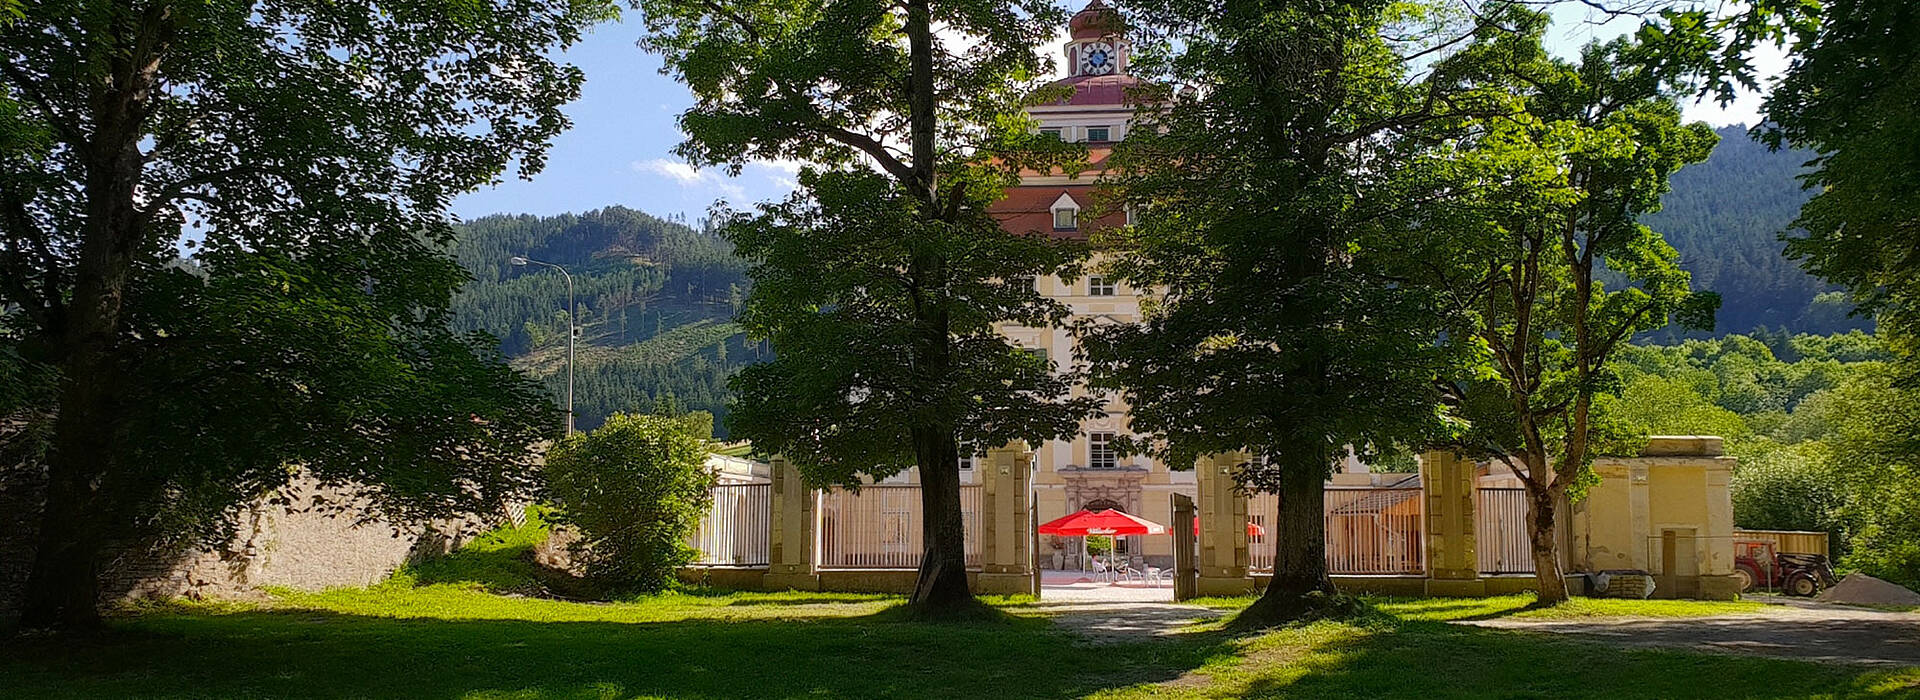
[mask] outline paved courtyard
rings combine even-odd
[[[1042,570],[1042,601],[1105,602],[1154,602],[1171,603],[1173,599],[1172,579],[1164,577],[1158,582],[1132,580],[1110,581],[1091,572]]]

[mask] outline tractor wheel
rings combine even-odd
[[[1736,568],[1734,575],[1739,586],[1739,592],[1744,593],[1752,591],[1756,582],[1752,573],[1743,568]]]
[[[1818,593],[1819,587],[1818,583],[1811,575],[1804,573],[1798,573],[1789,577],[1785,583],[1786,592],[1791,595],[1806,597],[1810,597]]]

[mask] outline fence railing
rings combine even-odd
[[[1479,488],[1476,493],[1475,514],[1475,543],[1479,572],[1485,574],[1530,574],[1535,572],[1531,544],[1527,529],[1528,503],[1526,490],[1522,488]]]
[[[820,568],[862,568],[915,569],[920,565],[923,553],[921,493],[919,485],[873,484],[856,491],[833,489],[821,493],[819,506]],[[967,567],[979,567],[981,503],[982,486],[963,485],[960,492]]]
[[[1422,488],[1355,488],[1329,487],[1324,492],[1323,514],[1329,573],[1339,575],[1375,575],[1420,574],[1425,572],[1424,502]],[[1277,495],[1257,494],[1249,500],[1249,519],[1255,527],[1249,537],[1250,569],[1269,573],[1274,568],[1275,542],[1272,519],[1277,511]]]
[[[720,484],[712,487],[713,499],[690,544],[700,552],[696,564],[714,566],[765,566],[769,561],[771,483],[751,483],[747,484]]]

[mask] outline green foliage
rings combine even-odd
[[[802,191],[786,202],[762,205],[760,217],[737,219],[728,234],[754,263],[754,283],[740,320],[755,336],[768,338],[780,354],[771,361],[746,368],[733,382],[739,397],[729,418],[736,432],[769,453],[787,454],[814,483],[856,483],[861,475],[885,477],[920,463],[914,432],[928,426],[948,426],[945,439],[980,445],[1059,439],[1074,434],[1094,400],[1068,397],[1071,381],[1044,358],[1013,344],[994,325],[1003,322],[1044,328],[1065,318],[1065,306],[1039,297],[1030,286],[1003,281],[1058,272],[1070,259],[1065,250],[1044,240],[1005,233],[979,208],[964,226],[919,220],[899,188],[872,174],[802,172]],[[937,346],[925,337],[937,331],[944,373],[930,374],[924,365]],[[921,290],[902,275],[936,274],[940,286]],[[945,270],[912,272],[928,254],[946,262]]]
[[[1809,5],[1819,22],[1817,29],[1795,35],[1792,64],[1767,99],[1766,112],[1773,125],[1765,134],[1771,145],[1791,144],[1820,153],[1806,182],[1816,193],[1795,222],[1807,235],[1790,241],[1789,252],[1816,274],[1846,287],[1863,307],[1879,314],[1896,347],[1905,354],[1920,352],[1920,278],[1912,273],[1920,255],[1920,186],[1910,174],[1920,170],[1920,73],[1920,13],[1903,0],[1841,0]]]
[[[1110,553],[1113,548],[1113,537],[1104,535],[1090,535],[1085,537],[1085,548],[1089,554],[1098,555],[1104,555]]]
[[[956,479],[956,439],[982,445],[1071,435],[1090,401],[1066,397],[1069,383],[993,329],[999,322],[1043,326],[1063,318],[1066,309],[1011,281],[1067,272],[1073,255],[1041,238],[1009,234],[986,211],[1020,166],[1069,165],[1081,151],[1029,132],[1022,111],[1045,59],[1033,52],[1065,17],[1047,1],[838,2],[820,11],[776,2],[752,2],[724,9],[692,0],[646,0],[647,48],[664,55],[668,72],[692,88],[696,102],[680,119],[688,138],[677,150],[696,165],[738,166],[755,157],[807,160],[794,197],[760,206],[756,214],[728,212],[721,226],[753,268],[740,319],[753,337],[770,341],[778,356],[744,371],[731,384],[739,395],[728,424],[764,451],[789,455],[813,483],[851,483],[918,465],[923,485],[939,494]],[[943,537],[958,519],[956,512],[929,512],[929,538]],[[945,29],[933,33],[934,14]]]
[[[20,5],[25,14],[0,29],[0,342],[32,363],[58,369],[63,391],[41,414],[57,416],[45,461],[48,496],[29,593],[28,624],[91,623],[102,549],[155,537],[220,541],[235,503],[273,493],[301,471],[369,498],[375,514],[405,521],[494,512],[531,491],[530,454],[556,423],[550,405],[501,361],[489,340],[448,329],[448,299],[466,276],[451,257],[450,199],[511,172],[537,172],[550,139],[569,124],[560,107],[578,95],[582,73],[552,59],[616,9],[604,0],[338,2],[49,0]]]
[[[527,506],[521,524],[507,523],[479,535],[446,555],[409,563],[397,570],[381,585],[403,589],[443,584],[467,587],[499,594],[536,595],[547,591],[543,581],[551,577],[532,561],[533,550],[552,536],[548,508],[541,506]]]
[[[1914,586],[1920,532],[1911,515],[1920,511],[1920,497],[1911,486],[1916,477],[1912,436],[1920,428],[1911,417],[1920,414],[1920,397],[1899,382],[1883,341],[1856,332],[1826,337],[1803,335],[1771,340],[1788,353],[1784,359],[1760,340],[1743,336],[1626,349],[1616,359],[1615,370],[1625,378],[1621,414],[1646,434],[1716,434],[1728,438],[1728,452],[1739,459],[1732,486],[1737,527],[1830,531],[1841,564]]]
[[[1484,133],[1464,155],[1467,177],[1487,183],[1470,205],[1442,224],[1456,229],[1461,248],[1440,277],[1461,301],[1457,333],[1478,339],[1486,351],[1484,368],[1455,385],[1458,404],[1471,428],[1463,442],[1525,469],[1533,483],[1557,493],[1581,483],[1592,455],[1635,451],[1639,434],[1620,414],[1622,403],[1599,397],[1620,385],[1606,363],[1635,334],[1664,327],[1676,319],[1693,326],[1708,327],[1717,298],[1689,292],[1689,276],[1659,232],[1639,222],[1639,216],[1657,209],[1674,170],[1706,157],[1716,138],[1704,124],[1682,125],[1677,105],[1658,77],[1636,63],[1642,46],[1618,40],[1585,47],[1578,63],[1542,59],[1523,70],[1524,115],[1487,120]],[[1600,274],[1604,266],[1624,282],[1611,290]]]
[[[1424,153],[1416,126],[1497,108],[1503,97],[1478,83],[1503,58],[1536,40],[1541,22],[1525,13],[1432,31],[1400,15],[1407,8],[1386,3],[1236,3],[1228,7],[1173,1],[1129,4],[1139,30],[1149,32],[1137,70],[1162,83],[1199,86],[1139,112],[1145,123],[1116,148],[1117,170],[1107,178],[1138,222],[1110,236],[1118,251],[1109,271],[1141,288],[1164,290],[1146,303],[1141,324],[1090,324],[1079,332],[1095,387],[1124,394],[1133,430],[1145,437],[1125,443],[1127,451],[1155,453],[1176,468],[1187,468],[1197,455],[1244,450],[1269,456],[1238,471],[1238,478],[1259,491],[1277,491],[1288,474],[1315,486],[1350,444],[1364,453],[1444,433],[1432,378],[1462,360],[1457,344],[1435,345],[1437,301],[1404,281],[1426,253],[1405,231],[1429,212],[1406,204],[1425,168],[1376,169],[1372,162],[1416,162]],[[1430,53],[1431,71],[1411,73],[1407,56]],[[1490,24],[1517,19],[1519,32],[1490,31]]]
[[[588,577],[616,589],[655,593],[674,584],[676,569],[692,561],[696,553],[687,543],[711,499],[712,474],[705,468],[707,435],[694,432],[702,425],[711,426],[711,417],[613,414],[601,428],[569,437],[549,452],[543,472],[548,492],[556,507],[555,520],[578,530],[581,538],[572,546]]]
[[[1825,444],[1815,441],[1782,446],[1763,439],[1748,443],[1732,452],[1739,461],[1731,485],[1735,524],[1743,528],[1825,531],[1844,537],[1845,528],[1838,518],[1847,496],[1843,480],[1832,464],[1830,451]]]

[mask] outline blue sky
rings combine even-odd
[[[695,220],[721,198],[739,206],[784,195],[793,188],[793,167],[768,164],[754,164],[732,179],[717,171],[695,171],[670,152],[681,139],[674,117],[692,103],[687,90],[659,73],[660,59],[635,46],[642,30],[636,17],[627,22],[599,26],[562,59],[582,68],[586,76],[581,99],[565,108],[575,126],[554,141],[545,170],[526,180],[511,177],[501,184],[464,195],[453,203],[453,213],[467,219],[494,213],[560,214],[619,204],[661,216],[680,214]],[[1625,19],[1595,26],[1579,3],[1558,4],[1553,39],[1556,51],[1569,54],[1586,41],[1614,36],[1635,26]],[[1725,110],[1711,103],[1687,105],[1687,116],[1717,125],[1753,122],[1759,98],[1749,95]],[[1777,55],[1764,55],[1758,62],[1763,68],[1778,68],[1784,61]]]

